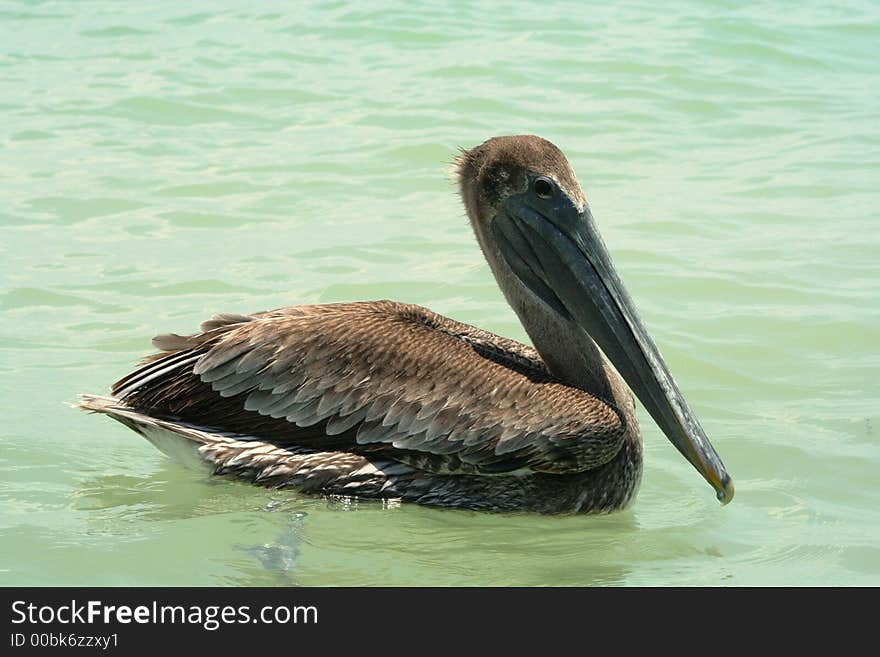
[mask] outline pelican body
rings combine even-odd
[[[160,351],[112,386],[112,396],[82,395],[80,407],[108,415],[133,429],[173,458],[217,474],[313,494],[389,499],[473,510],[605,513],[625,508],[636,496],[642,472],[642,444],[630,387],[671,442],[713,487],[722,504],[732,499],[734,484],[679,390],[614,269],[572,168],[556,145],[535,136],[495,137],[461,154],[455,165],[461,195],[476,238],[500,288],[530,337],[532,347],[450,319],[415,305],[383,301],[297,306],[246,315],[224,314],[205,322],[196,335],[160,335],[152,341]]]

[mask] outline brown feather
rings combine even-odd
[[[201,334],[156,341],[164,346],[184,345],[117,382],[113,389],[131,409],[224,431],[256,436],[276,442],[324,450],[345,450],[357,454],[375,454],[405,462],[417,462],[432,472],[504,473],[524,468],[536,472],[568,473],[589,470],[608,462],[619,451],[627,426],[613,407],[587,392],[561,384],[550,375],[537,352],[525,345],[447,318],[418,306],[385,301],[285,308],[248,316],[221,316],[231,321],[210,320]]]

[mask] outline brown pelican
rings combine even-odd
[[[558,147],[536,136],[497,137],[461,154],[455,164],[461,195],[478,242],[501,289],[533,342],[534,348],[439,315],[419,306],[387,301],[298,306],[247,315],[222,314],[202,324],[196,335],[160,335],[152,341],[161,352],[112,386],[113,397],[82,395],[81,408],[109,415],[138,432],[172,457],[207,465],[213,473],[310,493],[405,500],[428,505],[499,511],[608,512],[625,507],[634,497],[641,477],[642,447],[630,387],[671,442],[714,488],[722,504],[733,498],[734,484],[673,379],[612,265],[574,172]]]

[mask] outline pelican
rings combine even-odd
[[[378,301],[295,306],[251,314],[222,314],[204,322],[195,335],[158,335],[152,342],[160,351],[112,386],[112,396],[80,395],[80,408],[107,415],[136,431],[174,459],[257,484],[328,496],[393,499],[433,506],[496,511],[526,510],[547,513],[606,513],[625,508],[636,496],[642,472],[642,443],[630,387],[669,440],[714,489],[722,505],[732,500],[735,486],[672,377],[615,270],[571,166],[556,145],[536,136],[498,136],[460,154],[454,168],[463,203],[480,247],[501,290],[531,339],[532,347],[453,320],[416,305]]]

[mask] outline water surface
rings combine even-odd
[[[371,585],[394,584],[651,585],[880,584],[880,258],[880,8],[875,2],[793,3],[678,2],[669,3],[485,3],[203,2],[199,3],[7,2],[0,7],[0,360],[0,584],[183,585]],[[497,134],[538,133],[560,145],[575,167],[617,265],[671,369],[737,482],[737,499],[726,508],[642,412],[646,472],[635,506],[604,518],[501,515],[316,499],[214,479],[180,468],[122,425],[64,407],[79,391],[102,392],[150,349],[149,338],[159,332],[188,332],[216,312],[246,312],[294,304],[384,298],[413,302],[512,338],[527,340],[482,259],[445,169],[457,151]]]

